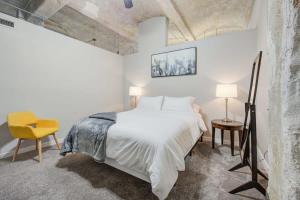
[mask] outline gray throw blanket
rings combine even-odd
[[[108,130],[111,125],[115,124],[116,120],[116,112],[110,112],[108,113],[98,113],[90,116],[81,120],[74,125],[73,126],[64,140],[60,153],[61,155],[65,155],[70,152],[78,152],[86,154],[94,158],[98,162],[104,162],[106,155],[106,139]]]

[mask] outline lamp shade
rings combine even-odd
[[[237,97],[237,85],[235,84],[217,84],[216,89],[216,97],[220,97],[227,98]]]
[[[129,96],[140,96],[141,94],[141,88],[139,87],[133,87],[133,86],[129,88]]]

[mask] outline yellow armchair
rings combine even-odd
[[[39,160],[41,163],[42,155],[42,138],[47,136],[52,135],[55,141],[58,148],[59,149],[61,148],[60,147],[56,137],[55,136],[55,132],[57,132],[59,128],[59,124],[57,120],[43,119],[39,119],[31,112],[15,112],[13,113],[9,113],[7,119],[8,123],[8,127],[12,136],[15,138],[18,138],[18,143],[14,153],[12,161],[14,161],[17,155],[21,142],[26,139],[32,140],[36,140],[36,148],[38,151],[39,156]]]

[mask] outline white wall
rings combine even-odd
[[[6,122],[6,117],[9,112],[30,110],[36,113],[38,117],[47,118],[55,118],[60,121],[61,127],[57,137],[61,138],[65,136],[74,122],[83,117],[96,112],[115,110],[120,110],[123,106],[122,97],[123,67],[123,58],[117,55],[81,42],[32,24],[1,14],[1,17],[15,22],[15,28],[7,28],[0,25],[0,89],[1,93],[0,102],[0,156],[11,150],[17,142],[11,138],[7,129]]]
[[[190,95],[195,96],[202,109],[202,113],[205,118],[206,125],[210,128],[210,120],[217,118],[223,118],[225,115],[225,104],[223,99],[219,99],[215,97],[215,89],[217,83],[237,83],[239,88],[239,97],[229,101],[229,117],[238,120],[243,120],[244,114],[244,103],[246,99],[249,86],[249,82],[252,64],[257,52],[256,42],[257,40],[255,31],[247,31],[243,32],[233,33],[194,42],[190,42],[183,44],[165,47],[161,48],[159,43],[155,49],[156,40],[152,40],[148,39],[148,43],[151,43],[151,49],[142,47],[149,50],[143,50],[136,54],[124,57],[124,77],[125,81],[124,88],[124,105],[128,108],[130,103],[130,99],[128,95],[128,90],[129,86],[135,85],[143,87],[144,95],[154,96],[157,95],[182,96]],[[150,68],[151,62],[151,54],[185,48],[187,47],[197,47],[197,54],[198,64],[197,75],[191,76],[170,77],[162,78],[151,78],[151,72]],[[219,136],[218,132],[216,135]]]
[[[263,56],[261,66],[260,77],[258,86],[257,99],[257,128],[258,146],[260,151],[268,163],[268,149],[270,133],[269,132],[269,96],[268,94],[270,87],[271,65],[269,61],[269,55],[267,42],[268,18],[267,20],[268,6],[267,8],[268,1],[266,0],[255,1],[259,5],[257,10],[254,12],[257,12],[259,17],[257,23],[257,51],[263,50]]]

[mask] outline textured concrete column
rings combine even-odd
[[[165,17],[154,17],[140,23],[139,25],[138,44],[138,48],[139,52],[157,51],[159,49],[164,48],[167,44],[168,28],[167,30],[168,24],[168,19]]]
[[[294,8],[291,0],[286,0],[283,4],[283,10],[284,22],[282,38],[283,38],[282,49],[281,55],[283,60],[282,66],[282,118],[283,150],[283,182],[282,188],[283,190],[282,199],[296,200],[300,200],[300,15],[299,17],[300,12],[298,8]]]
[[[292,0],[278,0],[276,1],[269,1],[269,48],[271,51],[273,64],[272,85],[270,93],[270,105],[271,145],[271,163],[270,178],[268,190],[269,199],[279,200],[283,199],[292,200],[296,200],[300,199],[300,26],[299,8],[294,8]]]

